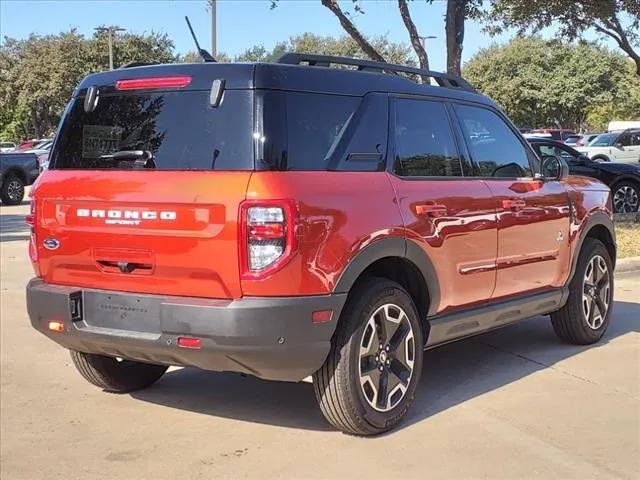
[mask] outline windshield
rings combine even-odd
[[[611,146],[619,134],[609,133],[605,134],[599,135],[590,142],[588,146]]]
[[[253,170],[253,117],[252,92],[247,90],[229,90],[224,93],[223,102],[217,107],[210,106],[210,91],[154,92],[137,92],[133,94],[118,94],[99,96],[96,108],[90,112],[84,110],[84,97],[76,98],[68,113],[61,128],[51,163],[53,169],[131,169],[139,166],[135,156],[114,156],[116,152],[131,151],[147,152],[152,156],[154,168],[164,170]]]

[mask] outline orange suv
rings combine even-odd
[[[50,167],[32,189],[30,254],[36,277],[27,285],[27,305],[33,327],[68,350],[82,377],[109,392],[126,392],[150,386],[173,364],[211,370],[240,372],[271,380],[300,381],[311,375],[320,407],[328,422],[344,432],[371,436],[396,426],[411,405],[423,367],[423,350],[537,315],[551,314],[553,328],[563,340],[581,345],[598,341],[610,323],[616,250],[609,189],[597,180],[567,176],[567,167],[556,156],[539,158],[500,109],[459,77],[382,63],[335,57],[287,54],[274,64],[196,64],[143,66],[90,75],[79,84],[66,110],[51,155]],[[413,78],[430,77],[432,84],[420,83]]]

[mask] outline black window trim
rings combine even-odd
[[[532,173],[532,177],[496,177],[475,175],[471,178],[486,180],[500,180],[505,181],[524,180],[528,181],[535,180],[535,175],[539,170],[539,161],[537,155],[530,144],[526,140],[515,126],[502,111],[494,107],[474,102],[465,101],[461,101],[457,99],[448,99],[449,103],[454,107],[457,104],[475,107],[479,108],[483,108],[498,115],[515,135],[525,150]],[[469,153],[469,159],[475,171],[479,171],[479,166],[473,158],[467,144],[466,140],[463,135],[460,141],[464,142],[466,148]],[[462,133],[462,128],[461,120],[454,108],[452,108],[452,113]]]
[[[402,181],[449,181],[474,180],[478,178],[469,175],[465,171],[462,153],[448,106],[447,107],[448,98],[435,96],[403,94],[395,94],[389,93],[389,111],[387,152],[386,157],[386,172]],[[397,101],[402,99],[437,102],[443,104],[449,123],[452,136],[461,166],[462,176],[403,176],[398,174],[394,169],[396,150],[396,137],[395,133],[396,119],[396,109]]]

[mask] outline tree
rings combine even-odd
[[[56,35],[41,36],[33,35],[23,41],[5,37],[0,47],[0,132],[3,138],[19,139],[27,137],[42,137],[51,133],[55,128],[74,88],[85,75],[106,69],[108,65],[108,51],[105,36],[97,33],[92,39],[86,39],[74,30]],[[115,44],[116,66],[135,61],[167,63],[174,61],[173,44],[166,35],[153,33],[146,35],[126,33],[117,37]]]
[[[456,75],[460,75],[461,58],[464,35],[464,20],[477,13],[482,0],[447,0],[447,9],[445,18],[447,53],[447,72]],[[367,57],[376,61],[385,62],[389,60],[377,49],[357,27],[352,19],[353,15],[349,12],[342,9],[337,0],[321,0],[321,4],[328,9],[336,16],[344,30],[354,41]],[[397,0],[399,12],[409,36],[410,42],[422,69],[429,70],[429,63],[428,54],[423,44],[417,27],[412,19],[408,3],[412,0]],[[362,0],[352,0],[355,13],[363,14]],[[277,5],[278,0],[271,0],[272,9]],[[427,4],[431,4],[435,0],[425,0]]]
[[[484,13],[483,18],[487,23],[489,32],[498,33],[506,29],[516,27],[520,33],[531,32],[535,33],[556,23],[559,28],[558,32],[561,37],[570,41],[582,38],[587,31],[594,31],[604,37],[612,38],[616,43],[636,64],[636,74],[640,76],[640,1],[634,0],[491,0],[488,8]]]
[[[480,90],[496,101],[518,125],[525,127],[545,127],[554,126],[578,129],[587,127],[589,113],[603,105],[622,105],[628,103],[631,96],[628,63],[624,57],[598,45],[587,43],[571,44],[531,37],[514,39],[506,45],[495,45],[481,50],[464,65],[464,77]]]

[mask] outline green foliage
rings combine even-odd
[[[517,124],[523,127],[541,127],[558,126],[577,129],[590,127],[601,129],[603,121],[611,115],[630,116],[640,101],[639,90],[633,87],[637,82],[632,63],[624,57],[595,44],[585,43],[573,44],[543,40],[537,37],[518,38],[505,45],[496,45],[480,50],[464,65],[463,74],[466,79],[497,102]]]
[[[309,53],[360,58],[368,59],[354,40],[348,36],[335,37],[329,36],[322,36],[309,33],[291,37],[286,41],[277,43],[270,52],[262,45],[255,46],[235,57],[234,61],[247,62],[272,62],[286,52]],[[411,49],[407,44],[390,42],[386,36],[379,36],[369,40],[375,49],[383,55],[390,62],[412,66],[416,65]]]
[[[559,37],[570,41],[583,38],[586,32],[591,31],[615,41],[619,48],[627,54],[636,64],[636,73],[640,76],[640,54],[635,47],[640,47],[640,1],[634,0],[490,0],[481,17],[486,22],[489,33],[500,33],[508,29],[515,28],[522,34],[528,32],[536,33],[548,27],[556,26]]]
[[[90,73],[108,69],[108,49],[105,34],[97,34],[89,40],[72,30],[58,35],[39,36],[33,35],[23,41],[5,37],[0,47],[0,139],[17,141],[24,138],[41,137],[52,133],[75,87],[84,76]],[[126,33],[118,36],[114,47],[114,65],[119,66],[133,61],[152,62],[170,62],[174,60],[173,43],[166,35],[153,33],[146,35]]]

